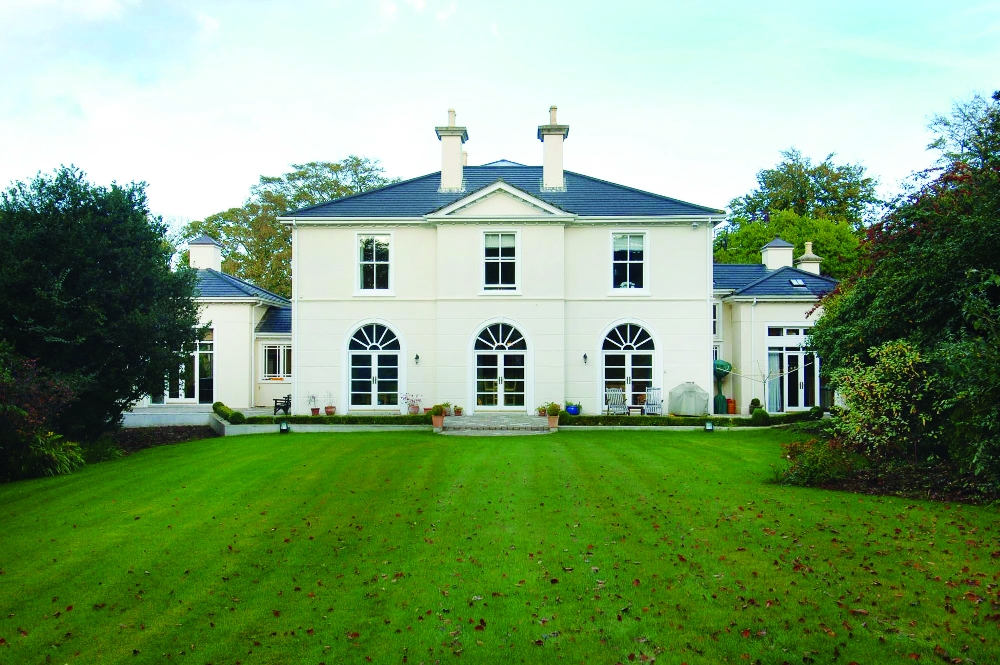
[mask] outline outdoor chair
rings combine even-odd
[[[278,415],[279,410],[284,411],[285,415],[289,415],[292,398],[290,394],[282,398],[274,398],[274,408],[273,415]]]
[[[627,408],[625,402],[624,390],[619,388],[611,388],[606,391],[606,406],[608,415],[627,415]]]
[[[663,411],[662,403],[661,390],[660,388],[647,388],[645,399],[644,412],[645,415],[662,415]]]

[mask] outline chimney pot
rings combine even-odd
[[[454,109],[448,109],[448,125],[436,127],[435,131],[442,144],[442,161],[440,191],[463,191],[463,170],[464,160],[462,146],[468,138],[466,127],[456,126],[456,114]]]
[[[543,169],[542,190],[565,190],[565,184],[563,162],[563,142],[568,137],[569,125],[557,125],[557,106],[551,106],[549,110],[550,115],[549,119],[550,123],[538,127],[538,139],[543,142]]]

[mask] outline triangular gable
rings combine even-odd
[[[502,180],[499,180],[462,198],[433,213],[427,217],[472,218],[488,217],[494,219],[500,217],[523,217],[572,216],[572,215]]]

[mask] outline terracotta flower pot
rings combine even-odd
[[[325,409],[325,413],[327,416],[331,416],[335,415],[336,411],[336,407],[334,406],[326,406]]]
[[[311,415],[314,416],[318,416],[320,411],[319,407],[311,407]]]
[[[433,427],[438,428],[444,427],[443,426],[444,415],[432,415],[432,423]]]
[[[551,429],[557,429],[559,424],[559,415],[553,416],[549,415],[548,418],[548,427]]]
[[[454,410],[454,415],[457,416],[462,416],[464,410],[460,407],[455,407]]]
[[[419,405],[413,404],[408,406],[408,413],[412,415],[416,415],[419,414],[420,409]]]

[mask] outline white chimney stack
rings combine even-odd
[[[820,265],[822,258],[814,254],[812,247],[813,243],[810,241],[804,242],[805,248],[805,252],[796,260],[796,267],[804,271],[819,275],[820,273]]]
[[[779,237],[774,239],[761,249],[762,257],[762,262],[768,270],[775,270],[785,267],[792,267],[793,263],[793,255],[794,245],[785,241]]]
[[[194,269],[211,269],[221,273],[222,263],[222,247],[220,243],[206,234],[188,242],[189,258],[189,266]]]
[[[454,109],[448,109],[448,125],[443,127],[436,127],[435,131],[442,144],[442,162],[440,191],[445,192],[463,191],[463,166],[464,162],[462,146],[464,142],[468,140],[468,134],[465,127],[456,126],[456,114]]]
[[[553,105],[550,109],[549,125],[538,126],[538,139],[543,142],[543,168],[542,189],[547,190],[565,190],[563,162],[563,142],[568,137],[569,125],[558,125],[556,117],[557,107]]]

